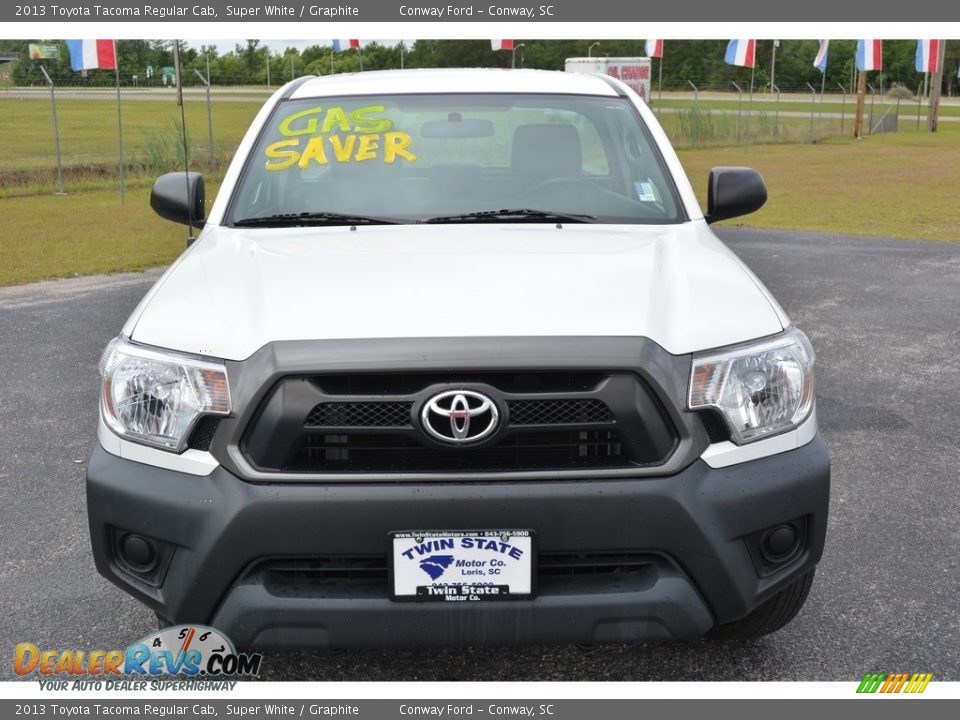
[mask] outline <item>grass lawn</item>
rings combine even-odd
[[[0,171],[56,168],[49,96],[7,97],[0,91]],[[91,100],[70,96],[70,90],[63,90],[56,100],[61,152],[64,166],[116,163],[118,159],[116,113],[116,103],[109,100]],[[122,106],[125,160],[129,164],[149,164],[156,154],[175,151],[180,137],[180,107],[172,100],[123,99]],[[215,149],[218,156],[233,152],[265,98],[254,98],[247,102],[212,102],[212,115]],[[206,101],[190,95],[185,101],[184,110],[192,154],[197,159],[207,159],[209,151]]]
[[[748,165],[757,168],[764,176],[770,196],[766,207],[752,215],[732,220],[727,224],[938,240],[960,240],[960,215],[957,191],[960,186],[960,124],[944,123],[936,135],[913,131],[870,136],[861,141],[836,137],[817,144],[781,144],[685,149],[679,154],[703,204],[709,168],[720,165]],[[89,182],[86,190],[68,190],[68,196],[42,195],[0,198],[0,216],[4,220],[0,238],[0,285],[18,284],[47,278],[142,269],[171,262],[185,247],[186,228],[160,219],[149,207],[149,180],[139,178],[128,185],[126,203],[121,209],[115,181]],[[208,181],[208,200],[215,196],[215,183]]]
[[[762,145],[680,151],[681,159],[701,201],[705,206],[707,173],[711,167],[721,165],[749,165],[762,172],[770,195],[766,206],[756,213],[727,222],[736,225],[937,240],[960,241],[960,213],[957,190],[960,186],[960,126],[943,123],[938,133],[912,132],[870,136],[860,141],[849,138],[833,138],[820,144]]]
[[[117,189],[101,190],[58,196],[48,195],[0,199],[0,215],[3,219],[3,230],[0,234],[0,286],[23,283],[47,278],[137,270],[170,263],[185,247],[187,228],[161,219],[149,206],[149,184],[140,183],[127,189],[125,205],[121,208]],[[213,198],[214,191],[208,184],[208,200]]]

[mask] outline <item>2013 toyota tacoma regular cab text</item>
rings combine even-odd
[[[201,177],[180,172],[157,179],[150,202],[167,219],[203,227],[197,239],[153,287],[103,354],[99,440],[88,469],[87,494],[93,550],[99,572],[155,610],[162,622],[197,622],[217,627],[242,647],[604,642],[763,635],[785,625],[804,604],[825,541],[830,466],[815,418],[813,349],[760,282],[712,233],[707,223],[757,210],[767,199],[761,176],[747,168],[715,168],[705,216],[663,131],[644,103],[620,81],[601,76],[532,71],[445,70],[377,72],[295,80],[275,93],[254,120],[207,214]]]

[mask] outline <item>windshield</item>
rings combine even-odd
[[[230,208],[227,224],[256,225],[452,222],[588,222],[658,224],[684,220],[672,181],[636,109],[624,98],[566,95],[519,95],[444,94],[315,98],[280,102],[249,157]]]

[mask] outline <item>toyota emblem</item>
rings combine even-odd
[[[424,403],[421,413],[422,426],[431,437],[445,443],[458,444],[475,443],[492,435],[498,428],[500,415],[497,405],[492,399],[481,393],[469,390],[457,389],[442,392],[432,396]]]

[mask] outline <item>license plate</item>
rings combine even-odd
[[[408,531],[391,533],[391,597],[396,600],[459,602],[528,599],[533,596],[534,545],[532,532],[528,530],[484,530],[480,531]]]

